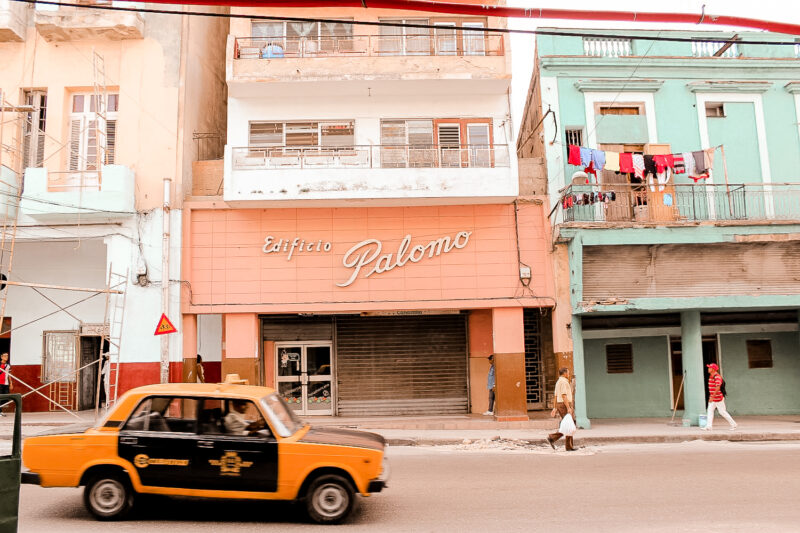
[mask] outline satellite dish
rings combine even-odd
[[[1,291],[6,288],[6,283],[5,283],[8,279],[6,275],[1,273],[0,274],[0,291]]]

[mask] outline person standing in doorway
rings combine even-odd
[[[492,353],[488,358],[490,365],[490,367],[487,379],[487,386],[489,393],[489,401],[488,410],[482,414],[488,416],[492,416],[494,412],[495,392],[496,380],[495,373],[494,357]]]
[[[737,424],[727,411],[726,408],[724,396],[722,389],[723,378],[719,372],[719,368],[717,364],[714,363],[707,365],[709,373],[708,387],[709,395],[706,426],[700,429],[712,431],[714,412],[716,408],[722,417],[730,424],[730,431],[737,429]]]
[[[205,378],[204,374],[203,361],[201,355],[197,353],[196,362],[196,383],[205,383]]]
[[[556,383],[555,388],[554,401],[555,405],[551,414],[555,417],[557,414],[562,420],[568,413],[574,419],[573,396],[572,389],[569,378],[569,369],[564,367],[559,370],[559,377]],[[554,449],[556,449],[555,444],[564,434],[558,432],[548,435],[547,443]],[[574,451],[573,440],[573,436],[565,436],[565,447],[566,451]]]
[[[11,366],[9,360],[9,353],[2,353],[0,356],[0,394],[9,394],[11,390]],[[1,409],[0,411],[0,416],[5,416]]]

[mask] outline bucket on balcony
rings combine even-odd
[[[707,424],[707,415],[699,415],[698,422],[698,426],[701,428],[705,428]]]

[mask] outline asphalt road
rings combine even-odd
[[[566,532],[575,531],[641,532],[646,531],[743,531],[800,532],[800,445],[796,443],[740,443],[695,441],[690,443],[619,446],[585,448],[574,454],[542,448],[504,448],[503,444],[426,448],[390,448],[392,476],[388,490],[361,501],[354,516],[338,530],[371,532],[530,531]],[[300,509],[289,504],[182,500],[149,498],[130,520],[112,525],[114,531],[181,532],[282,532],[302,530],[331,531],[331,526],[309,525]],[[110,525],[93,521],[82,507],[82,490],[22,486],[19,530],[23,532],[109,531]]]

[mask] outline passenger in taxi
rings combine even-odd
[[[223,419],[225,431],[229,434],[242,435],[251,435],[266,426],[265,421],[259,415],[255,421],[251,421],[245,418],[245,414],[250,406],[250,402],[242,400],[233,400],[230,404],[231,410]]]

